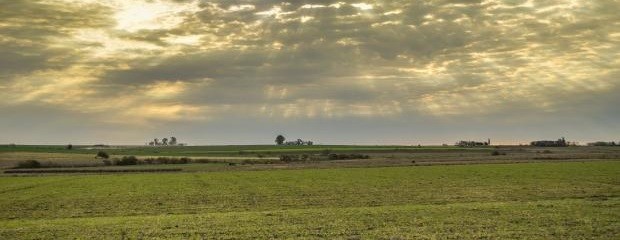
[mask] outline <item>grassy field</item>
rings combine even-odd
[[[425,239],[450,238],[494,238],[555,239],[586,238],[617,239],[620,235],[620,161],[614,161],[545,163],[371,168],[346,168],[289,170],[83,175],[0,176],[0,239],[79,238],[251,238],[421,238]]]
[[[446,146],[366,146],[344,145],[288,146],[256,145],[222,146],[181,146],[168,147],[122,146],[101,147],[87,146],[75,146],[70,150],[63,146],[22,146],[0,145],[0,170],[15,167],[19,162],[27,160],[35,160],[49,166],[70,167],[100,167],[104,165],[102,159],[95,158],[96,152],[103,151],[110,155],[110,160],[119,159],[125,156],[136,156],[140,159],[163,157],[179,158],[187,157],[221,163],[217,166],[199,165],[195,164],[179,166],[188,171],[236,170],[298,168],[366,167],[401,166],[447,164],[502,163],[552,161],[568,161],[620,159],[620,147],[585,147],[541,148],[522,146],[499,146],[475,148],[466,148]],[[316,161],[316,159],[327,160],[326,153],[335,154],[362,154],[370,157],[366,159],[348,159],[344,161]],[[279,160],[282,155],[308,156],[311,161],[297,161],[293,163],[285,163]],[[223,167],[222,164],[234,164],[239,165],[234,167]]]

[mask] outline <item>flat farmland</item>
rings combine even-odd
[[[5,174],[0,178],[0,239],[78,238],[371,238],[419,238],[426,239],[449,238],[511,238],[544,239],[590,238],[617,239],[620,232],[620,161],[603,161],[530,163],[383,167],[244,171],[77,175],[70,174],[17,176]]]
[[[377,146],[343,145],[285,146],[257,145],[203,146],[150,147],[146,146],[109,146],[105,147],[83,146],[73,146],[73,150],[63,146],[27,145],[0,145],[0,169],[14,168],[20,161],[35,160],[43,164],[61,168],[90,167],[103,167],[102,159],[94,157],[101,151],[110,155],[110,160],[119,159],[125,156],[135,156],[139,159],[164,157],[175,158],[186,157],[216,164],[193,164],[175,165],[185,171],[242,170],[268,169],[358,167],[415,166],[421,165],[454,164],[505,163],[613,160],[620,159],[620,147],[570,147],[546,148],[523,146],[502,146],[467,148],[447,146]],[[360,154],[370,157],[366,159],[354,158],[350,159],[325,161],[328,154]],[[280,158],[287,155],[295,157],[310,156],[308,161],[281,162]],[[314,157],[321,159],[321,161],[312,161]],[[222,166],[230,163],[231,166]]]

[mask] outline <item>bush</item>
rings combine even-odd
[[[245,165],[250,164],[250,165],[262,163],[260,161],[254,160],[246,159],[242,161],[241,164]]]
[[[280,155],[280,161],[287,163],[298,160],[298,156],[292,155]]]
[[[150,158],[146,158],[142,160],[144,164],[152,164],[156,163],[153,161],[156,159]]]
[[[193,161],[193,162],[198,163],[220,163],[220,161],[207,159],[196,159],[194,160]]]
[[[179,164],[186,164],[191,162],[191,158],[185,157],[183,157],[179,159]]]
[[[492,152],[491,155],[494,156],[502,155],[506,155],[506,153],[504,152],[500,152],[496,150]]]
[[[352,153],[354,154],[329,154],[328,157],[329,160],[339,160],[356,159],[369,159],[370,157],[371,156],[367,155]]]
[[[96,158],[100,158],[107,159],[109,158],[109,156],[106,152],[102,151],[99,151],[96,156]]]
[[[119,166],[130,165],[137,165],[138,163],[138,159],[134,156],[124,156],[118,161],[117,161],[115,165],[121,165]]]
[[[163,157],[159,157],[157,158],[146,158],[141,161],[141,163],[139,160],[139,163],[146,164],[184,164],[191,163],[192,159],[187,157],[177,158]]]
[[[73,145],[72,144],[68,144],[66,148],[68,150],[72,150],[73,149]]]
[[[41,167],[41,163],[35,160],[25,160],[27,161],[22,161],[18,162],[17,166],[14,168],[39,168]]]
[[[112,165],[112,161],[108,160],[109,159],[104,159],[103,162],[104,165],[107,166],[111,166]]]

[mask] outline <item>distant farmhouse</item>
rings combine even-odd
[[[535,141],[531,142],[531,144],[529,145],[540,147],[567,147],[568,145],[564,137],[561,138],[555,141],[547,140]]]
[[[492,143],[490,143],[490,139],[489,138],[486,142],[470,141],[460,141],[455,144],[455,146],[462,147],[473,147],[484,146],[488,146]]]
[[[296,141],[290,141],[284,142],[284,145],[286,145],[301,146],[305,145],[309,146],[313,145],[313,142],[311,141],[305,141],[301,139],[297,139]]]

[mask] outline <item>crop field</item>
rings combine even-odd
[[[429,239],[496,238],[555,239],[584,238],[617,239],[620,235],[620,161],[599,161],[530,163],[347,168],[247,171],[184,172],[170,173],[9,175],[0,176],[0,239],[88,238],[224,238],[356,238]]]

